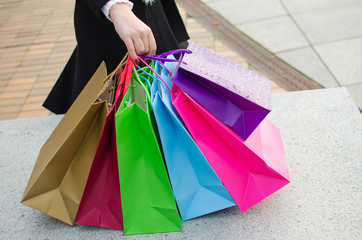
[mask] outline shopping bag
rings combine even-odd
[[[187,220],[213,212],[230,207],[235,205],[235,203],[194,141],[183,124],[172,104],[170,91],[163,83],[156,78],[152,83],[151,94],[153,111],[155,116],[167,168],[173,191],[179,211],[183,220]],[[165,65],[166,69],[156,62],[155,70],[166,84],[171,88],[170,76],[169,72],[173,72],[174,68],[176,67],[176,63],[167,62]]]
[[[271,110],[271,82],[242,66],[212,51],[198,45],[190,41],[188,48],[192,53],[184,55],[182,62],[176,70],[171,79],[177,85],[206,109],[222,122],[229,127],[244,140],[248,137]]]
[[[41,149],[23,196],[21,202],[26,205],[45,213],[66,223],[72,225],[76,215],[89,172],[102,131],[108,110],[106,100],[102,100],[98,98],[111,83],[107,79],[106,64],[102,63],[71,107],[50,136]]]
[[[245,142],[237,135],[220,121],[184,92],[177,86],[173,84],[172,91],[172,100],[174,105],[197,144],[242,212],[245,211],[290,182],[287,164],[282,144],[281,136],[279,130],[270,122],[266,119],[262,121],[255,131],[254,131]]]
[[[79,207],[77,215],[75,220],[75,224],[79,224],[97,226],[116,229],[123,230],[123,222],[119,179],[117,158],[116,143],[115,126],[114,119],[116,111],[116,107],[122,99],[124,89],[128,84],[130,76],[129,72],[132,72],[132,64],[127,64],[125,70],[121,76],[122,68],[117,69],[113,72],[116,73],[116,79],[122,78],[118,82],[116,95],[112,106],[106,117],[105,123],[93,162]]]
[[[136,74],[136,78],[132,78],[126,94],[115,116],[116,136],[118,161],[124,228],[124,235],[162,232],[181,231],[182,227],[182,222],[179,214],[177,208],[160,149],[151,120],[152,108],[148,91]]]

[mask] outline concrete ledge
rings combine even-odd
[[[0,121],[0,169],[1,173],[0,184],[0,203],[1,207],[0,222],[0,239],[118,239],[122,238],[133,239],[361,239],[362,207],[361,177],[362,157],[362,117],[346,88],[336,88],[284,93],[273,95],[273,112],[267,117],[281,130],[291,177],[291,183],[244,213],[242,213],[235,207],[189,221],[184,223],[183,232],[124,237],[122,231],[83,226],[71,227],[21,204],[20,200],[40,149],[60,120],[62,116],[55,116],[27,119]]]

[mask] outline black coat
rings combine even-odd
[[[74,51],[60,76],[43,105],[44,107],[57,114],[64,114],[69,108],[96,70],[103,60],[106,62],[107,70],[113,71],[127,52],[125,45],[116,32],[112,23],[106,19],[104,15],[101,11],[102,7],[108,0],[77,0],[75,6],[74,21],[77,45]],[[157,43],[157,52],[162,53],[166,51],[179,48],[179,43],[187,41],[189,37],[179,13],[174,0],[157,0],[151,5],[146,5],[140,0],[133,0],[134,5],[133,10],[137,17],[147,24],[151,28]]]

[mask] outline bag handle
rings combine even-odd
[[[149,85],[149,81],[145,78],[139,75],[139,74],[135,66],[139,66],[135,64],[133,65],[132,66],[132,74],[129,79],[133,79],[144,89],[146,97],[145,102],[151,102],[150,94],[149,91],[145,85],[141,80],[140,78],[144,79]],[[131,92],[128,91],[128,89],[124,92],[124,96],[119,104],[121,106],[127,106],[131,96]],[[129,83],[129,88],[132,88],[130,89],[137,87],[137,85],[133,85]]]
[[[133,66],[133,62],[130,56],[128,56],[125,66],[118,84],[115,95],[115,100],[116,108],[117,110],[120,104],[120,103],[128,89],[129,82],[131,77],[131,75],[133,72],[132,68]],[[118,66],[122,66],[121,64]]]
[[[141,71],[148,76],[152,78],[154,78],[156,77],[152,75],[139,66],[140,65],[135,64],[135,66],[136,66],[138,70],[136,71]],[[146,82],[147,82],[149,89],[151,89],[151,84],[149,80],[144,77],[140,75],[138,76]]]
[[[139,72],[140,71],[141,71],[148,76],[154,79],[156,79],[157,82],[161,82],[161,85],[163,85],[163,88],[166,89],[166,86],[168,90],[170,90],[168,86],[165,82],[160,76],[158,77],[155,75],[151,75],[148,71],[147,73],[147,69],[152,70],[153,70],[153,67],[142,68],[136,64],[134,65],[137,66]],[[153,98],[153,94],[152,96],[153,89],[152,91],[153,87],[151,84],[149,80],[144,77],[140,75],[138,76],[148,83],[150,91],[151,96],[152,94],[151,101]],[[161,62],[157,61],[156,64],[156,66]],[[154,61],[150,62],[153,63],[153,62]],[[153,66],[152,63],[151,66]],[[164,67],[166,68],[165,65]]]
[[[118,70],[126,64],[126,60],[128,59],[128,52],[127,52],[116,68],[104,79],[103,84],[107,83],[117,74]]]
[[[140,57],[139,56],[140,61],[144,63],[159,79],[160,80],[161,80],[163,84],[167,87],[167,88],[171,93],[171,89],[169,87],[159,74],[152,68]],[[154,76],[153,76],[154,78],[156,77]]]
[[[192,53],[192,51],[188,49],[175,49],[177,50],[172,50],[164,53],[160,55],[148,56],[144,55],[140,55],[137,57],[141,58],[140,57],[142,58],[154,60],[166,62],[179,62],[184,64],[187,65],[187,63],[182,61],[183,60],[171,59],[170,59],[166,57],[173,54],[177,54],[181,53],[182,55],[182,57],[185,53],[188,54]]]
[[[118,86],[123,83],[127,80],[127,76],[130,76],[132,72],[132,68],[133,62],[131,58],[129,56],[126,61],[118,66],[112,73],[113,74],[115,74],[120,68],[120,67],[124,66],[124,69],[121,76],[119,80]],[[116,95],[116,99],[118,99],[122,93],[121,91],[122,89],[117,87]]]
[[[145,91],[146,93],[146,97],[150,103],[151,101],[151,99],[149,91],[142,81],[141,81],[138,71],[136,69],[135,64],[133,67],[133,75],[134,75],[136,80],[142,87]],[[147,80],[146,80],[147,82],[149,81]]]
[[[150,69],[157,77],[151,75],[145,71],[136,64],[135,65],[142,71],[146,74],[153,78],[157,78],[155,79],[160,80],[166,88],[171,92],[170,88],[158,73],[143,60],[143,58],[149,59],[155,61],[165,68],[172,77],[172,75],[171,71],[161,62],[176,62],[183,63],[187,65],[187,63],[182,61],[183,60],[171,59],[167,58],[167,56],[181,53],[183,57],[183,55],[192,53],[192,51],[188,49],[175,49],[177,50],[173,50],[169,51],[157,56],[158,55],[152,56],[154,57],[142,55],[138,55],[138,59]],[[150,84],[147,80],[148,84]]]
[[[164,58],[157,56],[148,56],[140,55],[137,57],[142,58],[153,60],[168,62],[178,62],[186,64],[186,63],[180,60],[174,59],[170,59]]]
[[[150,74],[151,73],[148,73],[145,69],[140,67],[139,65],[135,63],[134,65],[137,67],[137,72],[141,71],[145,74],[152,79],[156,77],[155,76]],[[147,78],[139,74],[139,77],[144,80],[144,81],[148,83],[147,84],[149,88],[150,90],[151,88],[151,81],[150,83],[149,79],[145,79]],[[154,67],[153,62],[153,60],[150,65],[152,65],[147,67],[149,69]]]
[[[110,83],[114,78],[117,74],[121,67],[125,65],[128,55],[128,53],[126,53],[126,54],[121,61],[114,71],[108,75],[107,76],[103,81],[102,84],[103,86],[97,97],[98,101],[104,92]],[[109,92],[114,91],[115,87],[114,87],[115,85],[117,90],[118,86],[118,80],[119,80],[116,76],[116,81],[114,85],[110,87]],[[115,93],[112,97],[112,102],[107,103],[110,108],[111,106],[116,100],[116,94]]]
[[[157,61],[156,64],[157,66],[157,62],[158,63],[164,67],[164,69],[166,69],[168,73],[172,76],[172,73],[161,61]]]
[[[192,53],[192,51],[188,49],[176,49],[174,50],[173,50],[163,53],[158,56],[163,57],[167,57],[167,56],[181,53],[182,54],[186,54],[184,53],[188,54]]]

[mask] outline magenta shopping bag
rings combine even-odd
[[[174,73],[171,80],[206,109],[222,122],[230,128],[244,140],[248,137],[271,110],[271,82],[255,73],[240,65],[210,50],[200,46],[190,41],[188,48],[192,53],[183,55],[182,62]]]
[[[103,131],[100,139],[87,182],[74,224],[90,225],[123,230],[123,223],[121,201],[120,188],[118,170],[116,144],[114,121],[115,110],[114,105],[107,116]]]
[[[177,111],[180,115],[196,143],[229,192],[241,211],[246,210],[284,186],[290,182],[289,177],[288,169],[282,143],[280,132],[272,123],[265,119],[261,123],[245,142],[242,139],[177,86],[174,84],[172,88],[172,101]]]
[[[105,122],[93,161],[75,220],[75,224],[88,225],[123,230],[123,219],[121,199],[120,188],[117,153],[115,122],[115,115],[118,107],[124,97],[125,91],[128,87],[133,64],[128,64],[124,75],[122,72],[122,67],[116,69],[114,73],[118,81],[114,80],[114,84],[118,84],[116,91],[114,86],[110,89],[104,91],[113,93],[114,101],[109,101],[111,108],[107,114]]]

